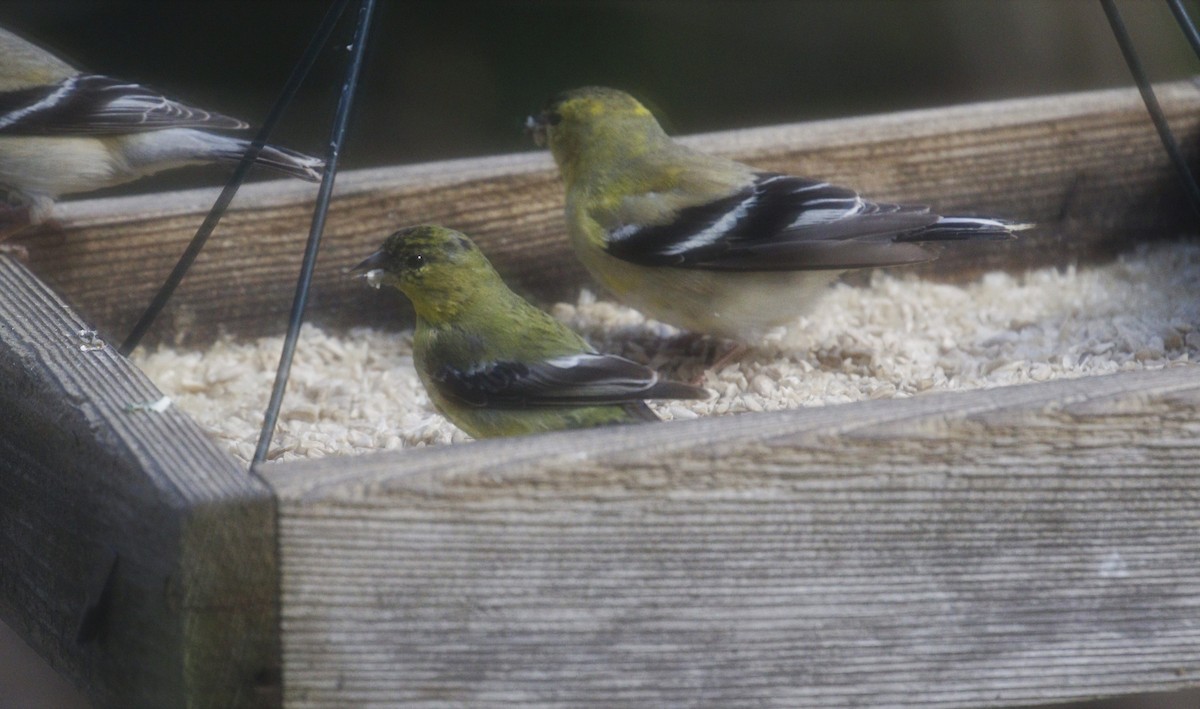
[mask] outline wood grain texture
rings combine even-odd
[[[263,466],[264,486],[215,449],[184,414],[126,413],[124,407],[160,394],[111,349],[79,351],[81,320],[19,265],[0,258],[0,456],[0,614],[101,704],[133,706],[276,703],[280,642],[285,702],[294,706],[420,704],[603,706],[998,706],[1200,685],[1200,476],[1200,377],[1192,367],[998,390],[492,442],[354,459]],[[927,201],[943,211],[989,212],[1048,224],[1018,243],[952,252],[931,267],[946,275],[1095,258],[1145,233],[1193,229],[1135,91],[1097,92],[696,136],[693,143],[764,167],[826,177],[887,200]],[[567,295],[585,279],[562,239],[561,186],[546,154],[529,154],[342,174],[311,307],[318,322],[379,323],[393,304],[342,274],[399,224],[439,222],[471,232],[516,285],[545,298]],[[32,266],[108,336],[122,336],[173,263],[216,192],[212,190],[66,203],[58,227],[24,238]],[[279,330],[290,301],[315,187],[271,181],[246,188],[157,330],[180,339]],[[1200,90],[1182,82],[1159,88],[1173,126],[1191,147],[1200,133]],[[275,557],[273,492],[278,496],[279,558]]]
[[[538,706],[989,707],[1021,705],[1200,685],[1200,470],[1200,369],[1184,366],[1165,370],[776,413],[548,435],[357,458],[268,465],[261,472],[279,496],[285,703],[289,706]]]
[[[174,407],[160,413],[127,409],[162,397],[140,372],[108,347],[84,347],[84,322],[22,266],[0,256],[0,460],[0,610],[3,620],[102,707],[273,706],[279,701],[274,509],[268,489],[215,446],[191,419]]]
[[[716,133],[687,139],[698,148],[742,159],[761,168],[821,177],[854,187],[880,200],[927,203],[944,212],[991,214],[1043,224],[1016,243],[956,245],[922,272],[964,278],[992,268],[1017,269],[1107,256],[1138,238],[1196,229],[1136,90],[1128,89],[1061,95]],[[395,321],[398,301],[370,293],[343,272],[376,248],[397,226],[438,222],[471,233],[515,287],[543,299],[570,297],[586,278],[566,244],[562,216],[563,190],[547,153],[531,153],[350,172],[339,175],[310,309],[314,321],[341,325]],[[21,238],[34,269],[111,337],[123,337],[183,250],[216,194],[215,189],[60,204],[60,226]],[[245,187],[155,331],[157,336],[206,340],[219,329],[256,333],[282,331],[290,303],[317,187],[299,182],[266,182]],[[1159,97],[1177,135],[1194,153],[1200,139],[1200,89],[1189,81],[1158,86]]]

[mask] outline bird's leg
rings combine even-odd
[[[30,208],[27,204],[12,204],[0,200],[0,241],[4,241],[32,224]]]
[[[751,348],[746,344],[739,342],[734,342],[730,348],[703,371],[690,383],[695,386],[699,386],[707,372],[719,373],[721,369],[733,363],[738,361],[748,353]]]
[[[679,376],[679,370],[694,366],[699,367],[699,372],[687,382],[693,386],[700,386],[708,372],[717,372],[740,359],[752,349],[747,345],[737,342],[730,342],[721,338],[701,333],[685,331],[661,341],[661,346],[656,348],[645,348],[651,359],[660,357],[672,361],[676,365],[682,360],[686,361],[686,366],[667,366],[666,371],[673,371]],[[729,342],[729,349],[718,356],[718,352]]]
[[[670,349],[680,352],[700,365],[700,371],[688,382],[694,386],[700,386],[708,372],[718,373],[722,368],[741,359],[751,348],[744,344],[737,342],[731,343],[728,350],[718,356],[717,354],[727,341],[721,338],[700,333],[684,332],[671,339]]]
[[[22,245],[5,243],[8,239],[32,225],[29,205],[15,205],[0,201],[0,254],[5,254],[23,260],[28,257],[28,250]]]

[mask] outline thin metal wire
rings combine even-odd
[[[363,65],[369,29],[376,4],[375,0],[362,0],[345,81],[338,104],[328,150],[325,170],[318,194],[285,339],[278,369],[252,465],[257,465],[265,460],[277,422],[304,314],[318,251],[336,175],[339,156],[346,134],[359,76]]]
[[[174,268],[120,347],[119,352],[126,357],[136,348],[162,311],[187,273],[227,209],[274,128],[291,102],[319,56],[349,0],[335,0],[326,14],[300,60],[293,70],[278,98],[270,110],[249,147]]]
[[[1198,219],[1200,219],[1200,189],[1171,130],[1133,45],[1132,40],[1116,6],[1114,0],[1100,0],[1112,30],[1162,142],[1165,150],[1174,166],[1179,180]]]
[[[1200,58],[1200,33],[1183,4],[1181,0],[1167,0],[1169,7],[1197,57]]]

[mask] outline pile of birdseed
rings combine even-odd
[[[584,291],[574,304],[557,303],[550,312],[604,350],[645,362],[672,377],[687,380],[697,377],[718,395],[712,401],[651,403],[664,419],[680,419],[908,396],[924,392],[974,389],[1168,366],[1200,359],[1200,244],[1177,243],[1146,248],[1103,267],[1035,270],[1019,277],[995,272],[969,285],[945,285],[877,271],[866,288],[837,284],[811,313],[714,372],[708,366],[728,351],[729,342],[686,335]],[[435,412],[412,367],[411,334],[357,328],[336,336],[307,325],[302,331],[271,459],[295,459],[455,442],[469,439]],[[156,385],[234,455],[248,461],[252,455],[281,347],[281,336],[248,341],[223,338],[204,351],[156,350],[133,358]]]

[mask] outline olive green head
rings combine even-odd
[[[381,248],[355,267],[355,271],[364,272],[369,285],[376,288],[386,285],[399,289],[412,301],[419,316],[435,320],[451,317],[480,293],[505,287],[487,259],[467,236],[454,230],[438,226],[422,225],[401,229],[388,236]]]
[[[537,145],[547,145],[568,181],[577,170],[595,162],[599,155],[613,161],[643,151],[666,136],[652,113],[636,99],[621,90],[592,86],[563,92],[547,103],[540,113],[527,119],[526,126]]]

